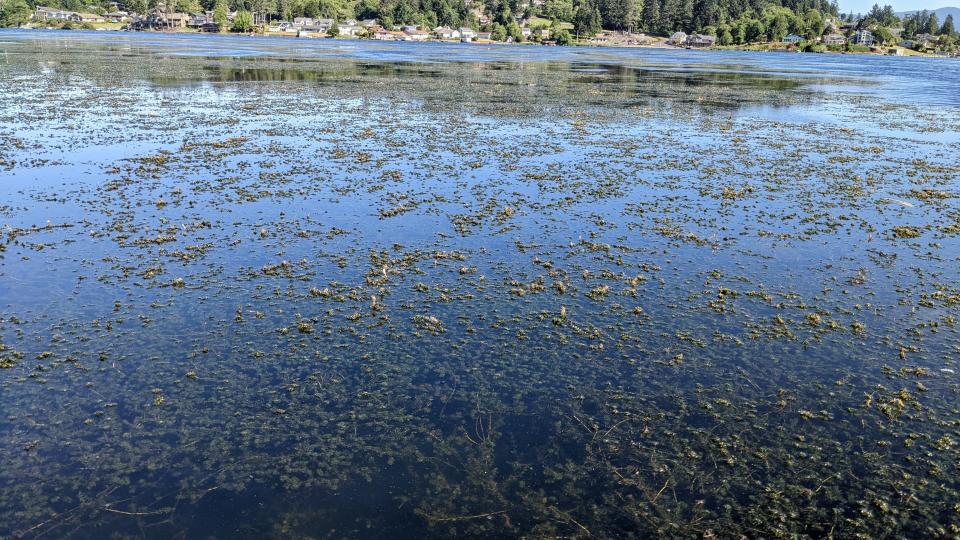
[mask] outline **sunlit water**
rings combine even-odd
[[[0,33],[0,227],[0,537],[518,537],[953,537],[960,527],[960,338],[960,91],[956,61],[846,56],[428,44],[168,35],[9,31]]]

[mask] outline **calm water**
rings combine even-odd
[[[227,37],[0,31],[0,256],[0,537],[301,538],[544,537],[955,537],[960,522],[960,64],[945,60],[842,56],[390,43]]]

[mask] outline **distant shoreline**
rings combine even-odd
[[[76,32],[100,32],[153,35],[171,35],[252,37],[256,38],[267,37],[286,39],[359,41],[409,43],[432,43],[499,46],[510,45],[556,47],[560,45],[539,43],[527,41],[510,43],[491,40],[476,40],[465,42],[458,40],[429,39],[412,41],[406,40],[381,40],[351,36],[328,37],[324,36],[301,36],[278,32],[252,32],[248,33],[226,32],[205,32],[188,29],[156,30],[132,30],[108,27],[100,27],[93,29],[68,29],[39,26],[26,25],[18,28],[6,28],[10,30]],[[845,55],[854,55],[909,58],[933,58],[956,59],[955,57],[923,53],[914,51],[898,56],[875,51],[829,51],[807,52],[779,47],[775,48],[752,45],[719,46],[698,48],[690,47],[679,47],[668,44],[664,37],[652,44],[613,44],[578,42],[566,46],[573,47],[639,49],[681,50],[711,52],[724,51],[768,53]]]

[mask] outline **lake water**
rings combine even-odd
[[[955,537],[960,529],[960,66],[950,60],[858,56],[394,43],[173,35],[0,31],[0,537],[147,538],[699,537]]]

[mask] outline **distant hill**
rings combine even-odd
[[[934,10],[927,10],[936,13],[938,20],[942,23],[948,15],[953,15],[956,24],[960,24],[960,8],[956,7],[947,7]],[[903,16],[912,14],[923,10],[915,10],[904,12],[896,13],[897,16],[902,18]]]

